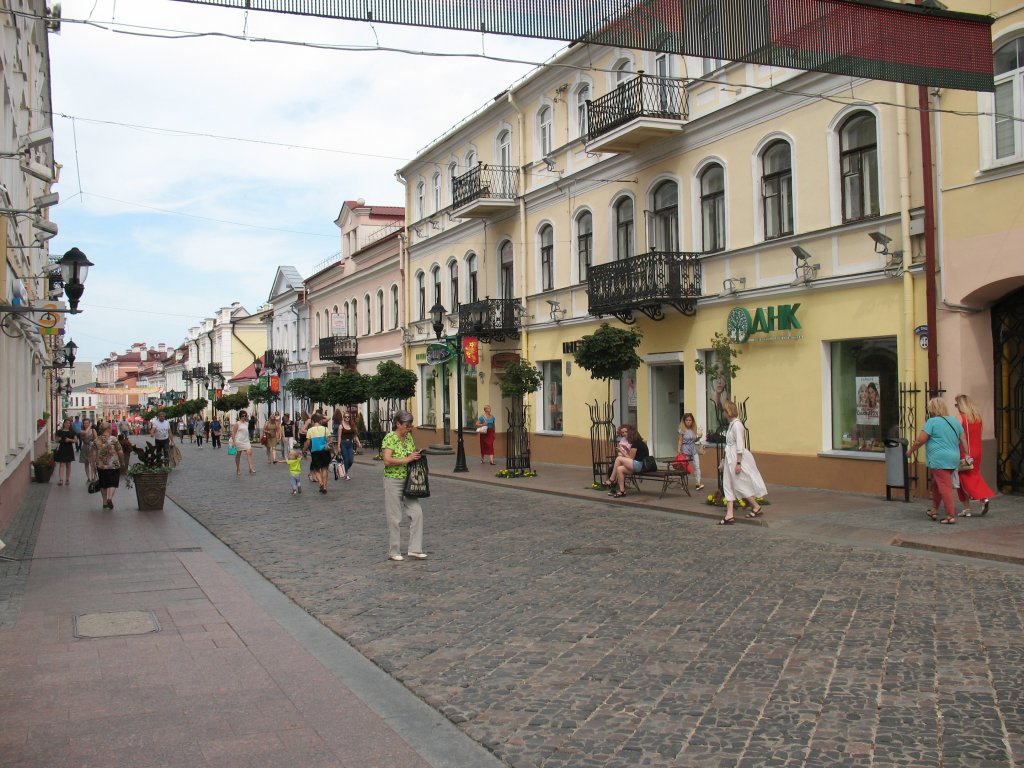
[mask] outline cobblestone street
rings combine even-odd
[[[504,487],[432,477],[432,497],[424,502],[426,562],[388,562],[379,464],[356,463],[352,482],[332,482],[326,497],[305,479],[303,495],[291,498],[285,464],[268,467],[257,453],[257,475],[236,477],[227,454],[184,444],[185,463],[172,475],[170,497],[310,613],[508,764],[518,768],[568,766],[1008,766],[1024,764],[1024,568],[924,552],[811,541],[749,524],[722,528],[700,518],[611,504],[596,491],[591,500],[531,492],[528,479]]]

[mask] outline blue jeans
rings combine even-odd
[[[340,443],[340,449],[343,459],[346,474],[354,462],[354,441],[350,439],[343,439]]]

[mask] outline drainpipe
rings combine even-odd
[[[916,381],[916,355],[914,348],[915,307],[912,277],[910,271],[912,260],[912,251],[910,245],[910,209],[911,201],[909,155],[909,135],[906,98],[906,85],[899,83],[896,87],[898,143],[897,141],[900,207],[901,241],[903,245],[903,318],[900,345],[904,351],[904,373],[903,380],[908,383]]]
[[[924,202],[925,214],[924,219],[926,290],[928,337],[928,379],[931,389],[928,396],[936,396],[939,382],[938,363],[938,355],[936,267],[935,212],[933,174],[931,117],[929,93],[926,86],[918,86],[919,112],[922,142],[922,168],[924,187]]]
[[[516,110],[517,120],[517,128],[519,139],[519,167],[521,175],[521,183],[523,188],[519,197],[520,233],[523,254],[522,285],[522,293],[525,311],[528,282],[527,278],[529,259],[525,256],[528,249],[526,207],[525,194],[526,190],[525,167],[525,143],[524,123],[522,111],[516,103],[510,90],[507,95],[507,102]],[[521,347],[524,357],[528,357],[528,333],[524,322],[521,333]],[[525,320],[525,315],[521,320]]]

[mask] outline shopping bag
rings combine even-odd
[[[227,455],[232,456],[237,455],[238,452],[236,447],[233,445],[228,446]]]
[[[407,469],[407,474],[403,491],[403,495],[415,498],[426,498],[430,496],[429,483],[429,476],[426,455],[421,455],[420,459],[413,461],[406,465]]]

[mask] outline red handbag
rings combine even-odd
[[[688,456],[682,453],[678,453],[674,460],[670,463],[670,467],[675,470],[678,470],[688,474],[690,473],[690,461]]]

